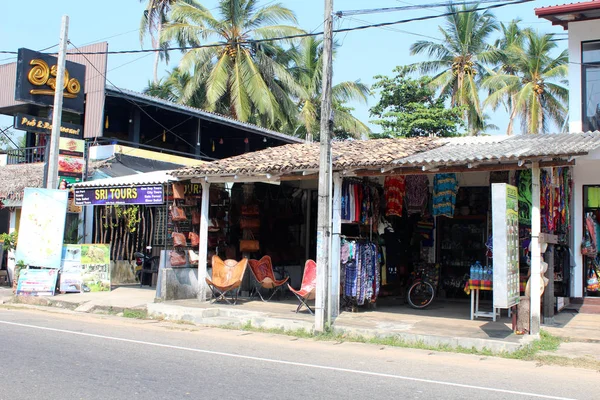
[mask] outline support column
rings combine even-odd
[[[540,203],[540,170],[538,161],[532,164],[532,201],[531,232],[532,237],[531,242],[531,264],[530,287],[530,334],[534,335],[538,335],[540,330],[540,322],[541,292],[540,288],[541,280],[541,251],[539,239],[541,228]]]
[[[339,173],[333,173],[333,196],[332,219],[332,228],[331,251],[330,260],[331,266],[330,270],[329,285],[328,309],[327,322],[331,325],[340,313],[340,271],[341,217],[341,204],[342,178]]]
[[[207,287],[205,279],[207,276],[207,257],[209,210],[209,197],[210,183],[203,180],[201,183],[202,187],[201,212],[201,216],[199,238],[199,251],[198,274],[198,293],[197,297],[199,301],[206,301],[207,297]]]
[[[94,206],[83,206],[83,216],[84,222],[83,220],[84,228],[83,242],[88,244],[93,243],[93,239],[94,213]]]
[[[311,188],[306,190],[307,196],[307,206],[306,217],[305,248],[305,258],[307,261],[310,257],[310,248],[311,228],[311,224],[312,192]]]

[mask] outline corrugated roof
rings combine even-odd
[[[106,90],[107,95],[114,97],[129,98],[133,98],[138,102],[143,102],[164,108],[173,110],[196,116],[206,120],[215,122],[258,134],[269,137],[278,139],[290,143],[304,143],[302,139],[268,129],[252,124],[240,121],[229,117],[204,110],[176,103],[130,90],[108,86]]]
[[[119,187],[137,185],[164,184],[178,179],[169,174],[173,171],[171,170],[167,170],[163,171],[156,171],[136,174],[124,176],[109,178],[95,180],[71,184],[71,187],[76,188],[109,187]]]
[[[394,163],[406,166],[418,166],[434,164],[442,165],[455,164],[465,164],[471,162],[495,162],[516,161],[529,158],[553,157],[564,157],[582,155],[600,147],[600,132],[588,132],[585,133],[525,135],[490,137],[457,138],[439,139],[445,144],[434,149],[404,157],[400,157]]]
[[[174,176],[185,177],[244,174],[249,175],[272,173],[273,174],[288,173],[312,170],[317,170],[319,166],[319,143],[304,143],[276,147],[232,157],[197,166],[181,168],[173,172]],[[422,152],[443,144],[434,138],[412,138],[410,139],[384,139],[337,141],[332,143],[333,170],[390,166],[398,157],[408,156],[415,153]]]

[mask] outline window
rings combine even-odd
[[[582,43],[582,83],[583,89],[582,108],[582,115],[583,131],[591,131],[600,130],[600,41]]]

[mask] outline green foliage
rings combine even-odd
[[[397,74],[393,77],[381,76],[376,76],[377,81],[372,88],[380,91],[380,98],[377,104],[370,109],[371,116],[380,118],[371,122],[381,125],[383,129],[382,137],[401,137],[438,136],[446,137],[458,135],[458,130],[463,124],[461,117],[463,109],[459,107],[446,108],[444,97],[436,97],[431,85],[432,78],[427,76],[416,78],[409,77],[409,69],[405,67],[396,67],[393,71]]]
[[[147,311],[144,309],[124,309],[123,312],[123,317],[137,319],[147,319],[148,315]]]
[[[138,205],[130,205],[122,206],[116,205],[107,207],[108,213],[106,214],[114,216],[113,217],[110,222],[104,224],[104,228],[117,228],[122,220],[124,223],[126,228],[129,233],[135,233],[141,221],[141,217],[139,211],[140,209]]]
[[[0,234],[0,243],[2,243],[2,246],[4,251],[8,251],[15,250],[18,238],[18,233],[16,230],[11,233],[4,233]]]
[[[70,225],[66,227],[65,231],[64,240],[64,244],[78,244],[83,237],[83,235],[78,235],[79,227],[82,222],[82,220],[78,218],[71,221]]]

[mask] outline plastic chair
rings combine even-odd
[[[236,304],[245,271],[249,260],[245,258],[238,262],[232,259],[224,260],[215,255],[212,258],[212,279],[206,278],[206,282],[211,290],[214,297],[212,303],[223,300],[230,304]],[[233,292],[231,296],[231,302],[225,295],[230,292]]]
[[[303,306],[307,308],[310,313],[314,315],[314,313],[310,306],[306,303],[311,300],[314,300],[316,292],[317,274],[317,267],[315,261],[311,260],[307,260],[305,264],[302,282],[300,290],[294,290],[288,283],[288,288],[295,294],[298,299],[300,303],[296,310],[296,314],[301,310]]]
[[[255,279],[255,289],[262,301],[266,302],[272,298],[276,293],[282,289],[284,284],[289,280],[289,276],[281,280],[276,280],[274,273],[270,256],[266,255],[259,260],[250,259],[248,262],[253,275]],[[266,300],[265,300],[260,291],[261,288],[271,290],[272,292],[270,297]]]

